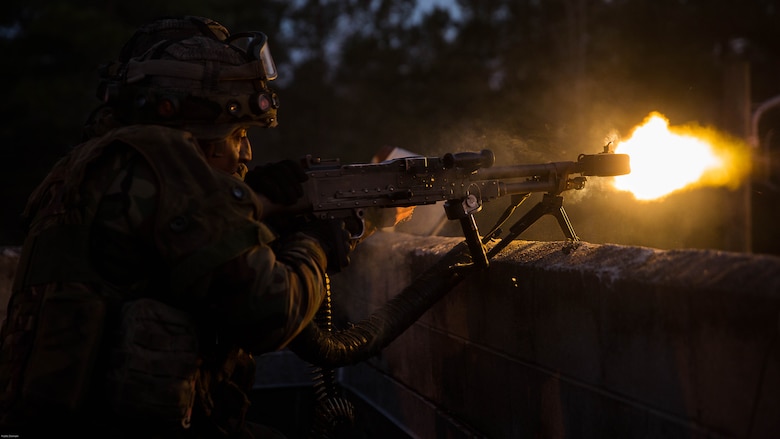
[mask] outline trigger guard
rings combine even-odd
[[[363,238],[366,229],[365,220],[364,216],[365,216],[363,209],[357,209],[352,211],[352,215],[344,219],[345,223],[345,227],[350,234],[351,239],[356,240]]]

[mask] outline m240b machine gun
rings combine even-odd
[[[568,190],[584,188],[588,176],[615,176],[630,173],[629,156],[608,152],[608,146],[600,154],[581,154],[575,162],[559,162],[494,166],[495,158],[492,151],[449,153],[441,157],[429,157],[417,156],[393,159],[378,163],[354,164],[341,164],[339,159],[328,160],[307,156],[304,160],[304,167],[309,179],[303,183],[304,195],[295,206],[283,210],[289,213],[307,213],[321,219],[343,219],[354,238],[360,238],[364,234],[366,210],[370,208],[406,207],[443,202],[448,220],[459,220],[474,263],[478,266],[487,267],[489,259],[543,215],[554,215],[568,240],[578,239],[563,207],[561,193]],[[480,236],[474,216],[485,203],[507,195],[512,195],[512,202],[494,227],[484,237]],[[535,192],[545,192],[543,199],[510,228],[509,234],[487,252],[485,244],[501,234],[501,227],[522,202]],[[264,216],[271,216],[276,213],[270,210]]]

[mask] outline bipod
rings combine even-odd
[[[532,209],[527,212],[511,227],[507,236],[503,238],[494,246],[490,250],[487,254],[488,260],[505,248],[511,241],[515,239],[544,215],[551,215],[555,217],[561,229],[566,237],[574,242],[579,240],[568,217],[563,206],[563,197],[560,195],[554,195],[549,193],[545,193],[542,200],[535,205]]]

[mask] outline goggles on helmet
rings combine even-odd
[[[248,61],[258,60],[261,62],[265,75],[266,80],[272,80],[276,79],[278,73],[267,43],[267,36],[261,32],[245,32],[234,34],[227,38],[224,42],[238,48],[245,53]]]

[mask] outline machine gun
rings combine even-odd
[[[343,219],[355,239],[364,234],[366,209],[415,206],[443,202],[447,218],[451,220],[459,220],[474,263],[481,267],[487,267],[489,258],[499,251],[542,216],[549,214],[555,217],[567,238],[574,240],[578,239],[562,205],[562,191],[583,189],[587,176],[615,176],[630,173],[629,155],[610,153],[608,144],[600,154],[581,154],[575,162],[556,162],[537,164],[494,166],[495,158],[492,151],[449,153],[441,157],[429,157],[417,156],[393,159],[378,163],[342,165],[339,159],[328,160],[307,156],[304,160],[304,167],[309,179],[303,183],[304,195],[293,207],[283,209],[287,212],[308,213],[319,219]],[[512,203],[489,233],[481,238],[473,215],[481,210],[484,203],[507,195],[512,195]],[[533,192],[545,192],[544,198],[511,228],[510,233],[487,253],[485,243],[501,234],[500,228],[513,212]],[[276,212],[266,212],[267,217]]]
[[[341,396],[335,383],[335,368],[364,360],[376,354],[405,330],[464,277],[461,267],[487,268],[490,259],[539,218],[546,214],[554,215],[565,235],[572,240],[578,239],[563,207],[562,191],[584,188],[588,176],[614,176],[628,173],[630,169],[628,155],[610,153],[607,145],[603,153],[579,156],[576,162],[557,162],[542,164],[494,166],[495,158],[492,151],[449,153],[441,157],[406,157],[387,160],[379,163],[342,165],[338,159],[326,160],[306,156],[304,166],[308,179],[303,183],[304,195],[293,207],[283,207],[283,212],[305,214],[321,219],[342,218],[355,239],[361,237],[366,229],[366,211],[371,208],[390,208],[432,204],[442,201],[448,220],[459,220],[466,239],[420,276],[409,286],[366,319],[345,330],[336,331],[331,324],[330,289],[317,316],[292,343],[291,348],[300,357],[316,365],[315,391],[318,399],[314,428],[315,436],[332,437],[330,431],[351,427],[354,417],[352,404]],[[485,203],[507,195],[511,195],[511,202],[497,223],[484,237],[480,236],[474,216]],[[534,192],[545,192],[543,199],[510,228],[509,233],[487,252],[486,244],[501,234],[501,228],[520,204]],[[266,211],[265,217],[282,212]]]

